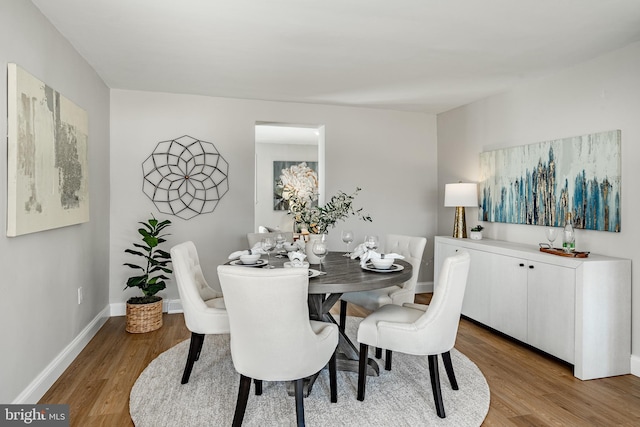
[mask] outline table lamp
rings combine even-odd
[[[475,183],[460,183],[445,184],[445,192],[444,207],[456,207],[453,236],[455,238],[467,238],[465,207],[478,207],[477,184]]]

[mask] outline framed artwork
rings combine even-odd
[[[87,156],[88,128],[88,117],[86,112],[68,99],[15,64],[8,63],[8,172],[7,235],[11,237],[89,221],[88,161]]]
[[[301,163],[306,163],[308,167],[318,174],[318,161],[273,161],[273,175],[274,179],[273,186],[273,210],[280,211],[289,209],[288,201],[283,199],[281,194],[282,188],[278,186],[282,172],[282,170]]]
[[[621,162],[621,130],[608,131],[480,153],[481,180],[479,185],[481,205],[479,211],[479,219],[484,221],[553,226],[564,226],[566,213],[571,213],[574,228],[615,232],[620,232]]]

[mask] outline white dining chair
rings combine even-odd
[[[383,306],[368,316],[360,323],[357,334],[357,339],[360,344],[359,369],[357,399],[363,401],[365,397],[367,358],[369,345],[386,350],[385,370],[391,370],[392,356],[393,351],[414,355],[427,355],[432,389],[437,413],[440,418],[446,418],[442,397],[438,369],[438,355],[442,355],[443,361],[452,389],[459,390],[451,360],[450,351],[454,346],[457,333],[470,263],[470,255],[465,250],[456,255],[446,258],[443,263],[438,284],[434,291],[431,302],[428,306],[410,303],[406,303],[401,306],[390,304]]]
[[[189,380],[194,363],[199,359],[205,336],[209,334],[229,334],[229,322],[222,293],[215,290],[208,285],[202,272],[196,248],[193,242],[188,241],[172,247],[170,251],[174,275],[177,285],[186,325],[191,333],[191,338],[188,356],[181,383],[186,384]]]
[[[229,317],[231,336],[230,345],[234,367],[241,376],[233,426],[241,426],[247,405],[251,379],[262,381],[294,381],[297,425],[304,426],[303,379],[317,373],[329,363],[330,395],[331,402],[337,402],[336,365],[335,351],[338,343],[338,328],[335,324],[310,320],[308,305],[308,270],[295,268],[287,269],[262,269],[222,265],[217,269]]]
[[[402,284],[380,289],[345,293],[341,296],[340,315],[340,327],[344,330],[346,321],[347,303],[355,304],[368,310],[373,311],[385,305],[390,304],[401,305],[405,303],[413,303],[415,299],[415,292],[423,254],[427,239],[424,237],[418,237],[394,234],[390,234],[386,236],[384,248],[385,253],[396,253],[406,257],[403,259],[412,265],[412,275],[410,279]]]

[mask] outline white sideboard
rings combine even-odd
[[[591,254],[586,258],[563,257],[542,252],[535,246],[488,239],[475,240],[436,236],[435,241],[435,260],[434,285],[437,289],[440,267],[444,258],[465,249],[471,254],[471,264],[462,313],[468,317],[574,365],[574,377],[585,380],[630,373],[631,331],[631,260]]]

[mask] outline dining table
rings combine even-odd
[[[335,318],[329,312],[344,293],[380,289],[396,285],[401,285],[412,277],[412,264],[397,258],[392,269],[383,271],[362,267],[359,259],[352,259],[341,252],[329,252],[320,266],[312,263],[309,267],[312,273],[319,272],[320,274],[309,279],[308,296],[309,314],[311,319],[329,322],[339,325]],[[336,359],[338,370],[358,372],[359,366],[359,350],[343,329],[339,327],[339,340]],[[377,376],[379,372],[379,366],[374,359],[368,358],[367,375]],[[286,257],[282,258],[271,256],[269,260],[270,264],[277,268],[282,267],[290,260]],[[305,380],[304,395],[308,396],[315,380],[315,376]]]

